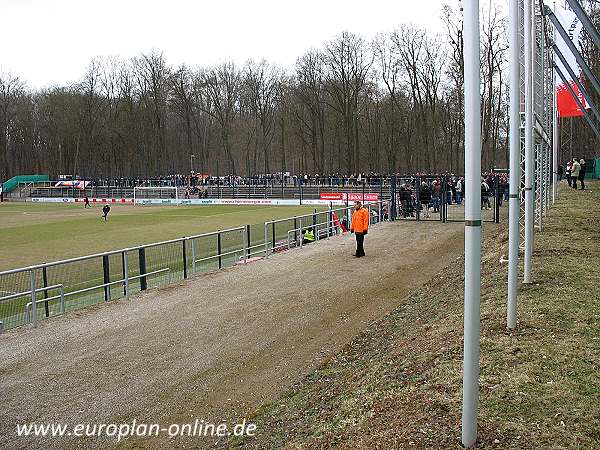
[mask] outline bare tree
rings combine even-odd
[[[359,98],[367,81],[373,61],[373,56],[368,53],[363,39],[349,32],[345,32],[326,45],[324,54],[325,80],[324,86],[330,97],[329,105],[339,114],[343,123],[346,148],[346,168],[348,172],[359,172],[361,168],[358,117]]]
[[[13,134],[14,123],[17,112],[17,106],[19,99],[24,93],[25,86],[19,78],[9,73],[0,73],[0,172],[0,179],[5,178],[12,172],[11,168],[14,166],[15,162],[9,153],[10,141]]]
[[[260,134],[260,145],[262,149],[264,166],[264,173],[270,173],[271,169],[270,158],[275,122],[275,118],[277,90],[281,77],[281,71],[263,60],[259,63],[249,61],[246,65],[244,73],[244,86],[247,91],[251,110],[258,123]]]
[[[236,111],[239,105],[241,84],[241,74],[233,63],[230,62],[211,69],[203,73],[203,88],[205,88],[210,99],[211,109],[203,109],[207,114],[211,114],[216,120],[219,125],[222,143],[229,165],[229,173],[235,173],[236,164],[232,149],[231,138],[232,125],[235,117]]]

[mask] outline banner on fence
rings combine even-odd
[[[43,197],[41,198],[32,198],[27,200],[29,201],[38,203],[69,203],[74,202],[75,198],[50,197]]]
[[[338,200],[340,201],[344,199],[342,193],[337,193],[321,192],[320,195],[320,199],[323,200],[329,200],[333,201]]]
[[[379,193],[337,193],[323,192],[319,194],[321,200],[336,201],[345,201],[346,199],[351,202],[358,201],[379,201]]]
[[[31,202],[42,203],[83,203],[85,202],[84,198],[57,197],[35,197],[30,199]],[[133,204],[135,200],[127,198],[89,198],[90,203],[114,203]]]
[[[55,187],[70,187],[83,190],[84,189],[91,185],[91,181],[75,180],[66,180],[62,181],[57,181],[54,186]]]
[[[351,193],[347,195],[350,202],[355,201],[378,201],[379,199],[379,193],[364,193],[366,194],[358,193]],[[345,196],[344,199],[345,201]]]
[[[133,199],[125,198],[89,198],[90,203],[129,203],[133,205],[134,201]],[[85,198],[75,198],[74,200],[76,203],[81,202],[81,203],[85,202]]]
[[[136,199],[134,204],[141,205],[256,205],[279,206],[279,205],[292,206],[300,204],[299,200],[291,199],[162,199],[156,198],[158,199]]]
[[[105,203],[147,205],[244,205],[287,206],[310,205],[344,205],[346,195],[343,195],[342,199],[338,198],[334,200],[318,199],[303,199],[302,203],[297,199],[164,199],[160,198],[150,199],[145,199],[117,198],[89,198],[91,203]],[[84,203],[84,198],[50,197],[36,197],[28,200],[37,203]],[[378,201],[379,194],[365,194],[364,201],[367,202]],[[363,194],[349,194],[349,201],[363,201]]]

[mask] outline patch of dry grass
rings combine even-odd
[[[507,234],[505,228],[485,225],[483,250],[479,443],[482,447],[505,448],[600,448],[600,183],[590,183],[588,192],[574,191],[563,186],[560,199],[545,221],[543,233],[536,233],[534,261],[534,284],[520,286],[518,330],[506,332],[506,265],[499,263],[500,256],[506,254]],[[326,363],[277,401],[262,407],[250,419],[257,424],[259,433],[256,438],[230,441],[226,445],[256,448],[306,448],[329,447],[356,448],[460,448],[462,340],[463,262],[458,260],[408,298],[400,299],[396,310],[361,333],[342,352]],[[381,292],[377,295],[394,298],[393,292]]]

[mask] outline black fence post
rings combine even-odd
[[[443,191],[444,189],[444,182],[442,179],[440,182],[440,190],[438,194],[438,208],[439,218],[440,222],[444,223],[444,212],[441,199],[442,195],[444,195]],[[433,200],[433,195],[435,195],[435,191],[432,183],[432,198]]]
[[[300,205],[302,205],[303,199],[303,179],[301,178],[298,179],[299,185],[299,191]]]
[[[125,252],[121,252],[122,266],[122,279],[125,280],[126,274],[126,267],[125,256]],[[125,283],[123,281],[123,295],[126,296],[127,294],[127,287]]]
[[[217,246],[218,264],[218,268],[221,269],[222,267],[222,258],[221,254],[222,250],[221,235],[220,229],[217,234]]]
[[[443,223],[446,223],[448,218],[447,199],[447,191],[448,187],[446,179],[444,178],[442,186],[442,199],[441,205],[442,209]]]
[[[146,273],[146,266],[145,247],[144,249],[143,247],[139,249],[139,274],[141,275],[145,275]],[[143,276],[141,277],[140,278],[140,290],[143,290],[142,291],[147,289],[147,277]],[[185,264],[185,258],[184,260],[184,266]]]
[[[390,192],[390,197],[389,220],[391,221],[395,221],[397,215],[396,194],[396,175],[393,175],[391,179]]]
[[[499,216],[500,214],[500,196],[502,195],[500,192],[499,179],[499,175],[496,174],[494,178],[495,192],[495,198],[494,213],[495,217],[494,217],[496,225],[497,224],[499,224],[500,220]]]
[[[246,226],[246,244],[247,248],[246,251],[246,255],[248,258],[251,252],[251,229],[249,224],[247,225]]]
[[[42,270],[43,280],[43,287],[47,289],[48,283],[47,272],[47,268],[45,265]],[[47,299],[44,303],[45,307],[45,313],[46,317],[49,317],[49,305]],[[48,290],[44,288],[44,298],[48,299]]]
[[[104,289],[104,297],[105,301],[109,301],[110,299],[110,285],[107,284],[110,283],[110,280],[109,255],[103,255],[102,259],[103,269],[103,284],[105,284]]]
[[[312,217],[313,225],[312,230],[315,237],[316,239],[317,237],[317,209],[314,209],[314,212]]]
[[[183,271],[183,275],[184,279],[187,279],[187,258],[186,243],[186,239],[182,239],[182,253]]]
[[[416,220],[420,222],[421,202],[420,198],[421,184],[421,177],[416,177],[415,183],[416,183],[415,189],[416,197]]]

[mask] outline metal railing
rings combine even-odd
[[[269,221],[265,222],[264,235],[264,253],[266,258],[270,254],[283,248],[290,248],[291,238],[290,234],[294,233],[294,242],[300,242],[299,247],[303,245],[302,231],[312,230],[316,240],[320,240],[324,236],[328,238],[337,234],[338,224],[343,225],[349,230],[351,226],[351,214],[352,206],[347,205],[341,208],[334,209],[330,207],[328,210],[297,216]],[[367,208],[371,224],[372,223],[382,222],[384,214],[384,208],[388,205],[389,201],[379,201],[366,203],[363,207]],[[324,215],[326,219],[319,219]]]
[[[149,289],[168,285],[175,281],[186,279],[199,273],[231,266],[257,255],[268,257],[270,253],[290,248],[293,237],[294,246],[302,246],[302,231],[312,228],[318,241],[336,235],[343,224],[350,229],[350,206],[324,210],[315,209],[314,213],[270,221],[253,226],[247,225],[185,237],[20,268],[0,272],[0,331],[30,323],[35,327],[40,320],[98,303],[109,301]],[[366,204],[371,222],[375,223],[383,220],[382,209],[386,201]],[[264,226],[264,240],[260,229]],[[60,294],[49,295],[58,290]]]
[[[186,279],[190,275],[231,265],[237,261],[235,254],[247,255],[246,240],[250,233],[250,225],[222,230],[100,253],[0,272],[0,320],[6,329],[30,323],[35,327],[39,320],[93,304],[122,297],[154,287],[166,286],[176,280]],[[60,289],[60,295],[48,295],[54,289]]]

